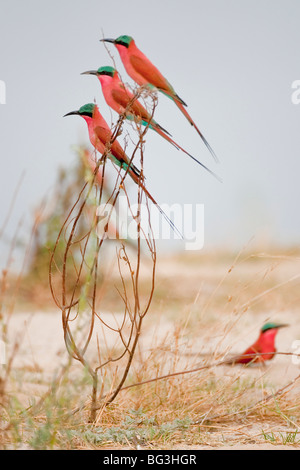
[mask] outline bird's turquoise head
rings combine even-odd
[[[89,74],[99,76],[97,77],[102,76],[106,75],[107,76],[114,77],[115,73],[116,73],[116,69],[110,66],[105,66],[101,67],[97,70],[92,70],[81,73],[84,74]]]
[[[105,67],[100,67],[97,71],[97,75],[105,75],[113,77],[115,75],[116,71],[116,69],[110,66],[103,66]]]
[[[80,107],[79,110],[70,112],[63,116],[75,115],[79,115],[84,117],[84,116],[88,117],[93,118],[94,111],[96,106],[94,103],[89,103]]]
[[[127,35],[122,35],[115,39],[103,39],[100,41],[105,42],[109,42],[114,44],[117,46],[123,46],[127,48],[129,47],[132,42],[133,41],[134,41],[132,37]]]
[[[124,46],[128,48],[131,43],[133,40],[134,39],[130,36],[126,35],[121,35],[115,40],[115,44]]]
[[[261,328],[261,332],[265,332],[272,329],[278,329],[283,327],[287,327],[289,325],[285,324],[280,324],[272,322],[268,322]]]

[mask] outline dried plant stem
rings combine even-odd
[[[93,216],[90,227],[87,231],[80,233],[81,224],[92,198],[98,206],[103,202],[104,196],[103,190],[104,168],[102,175],[102,183],[95,183],[100,164],[105,165],[111,146],[121,131],[126,112],[120,117],[113,131],[111,140],[107,143],[106,150],[96,165],[91,181],[83,186],[59,233],[51,256],[49,272],[50,289],[55,302],[62,312],[62,323],[66,347],[70,356],[81,363],[91,376],[92,382],[90,421],[94,422],[96,418],[98,385],[98,373],[111,364],[115,364],[119,371],[117,378],[102,398],[102,403],[108,404],[114,400],[123,386],[128,375],[140,336],[143,320],[149,309],[153,297],[156,259],[156,249],[151,224],[149,207],[147,201],[149,235],[141,228],[141,210],[143,189],[137,184],[137,195],[138,205],[137,214],[133,213],[124,183],[132,161],[139,150],[140,156],[141,174],[140,179],[144,186],[143,169],[143,153],[144,137],[150,125],[148,125],[141,130],[141,126],[137,123],[138,141],[131,155],[130,162],[123,175],[118,170],[114,186],[110,194],[104,201],[105,207],[110,208],[102,236],[97,235],[96,242],[95,237],[98,217]],[[107,235],[112,214],[122,189],[125,193],[129,210],[135,222],[137,235],[136,258],[134,264],[130,259],[124,242],[116,253],[122,291],[116,288],[124,304],[123,319],[118,327],[114,328],[105,321],[101,312],[101,294],[103,290],[99,289],[99,280],[100,254],[108,242]],[[141,239],[142,233],[153,264],[152,277],[149,294],[144,309],[141,304],[139,288],[142,250]],[[101,350],[104,346],[95,334],[95,325],[100,322],[103,332],[112,332],[118,335],[121,348],[116,354],[107,353],[107,359]],[[73,325],[79,322],[83,313],[83,305],[88,316],[88,324],[81,342],[75,337]],[[97,351],[98,364],[94,366],[86,356],[94,337],[96,341],[95,351]],[[128,287],[120,264],[124,263],[131,282]],[[57,250],[61,243],[65,244],[62,259],[57,259]],[[54,268],[61,281],[56,289],[54,281]],[[134,100],[139,97],[144,89],[139,89],[129,104],[128,109]],[[121,369],[118,364],[122,360],[126,360]],[[152,112],[153,116],[156,103],[154,98]],[[76,333],[82,333],[80,326]],[[108,378],[106,372],[102,376]],[[104,388],[102,382],[102,393]]]

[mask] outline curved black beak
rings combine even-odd
[[[98,73],[96,70],[90,70],[92,71],[88,71],[81,73],[81,75],[86,74],[96,75],[97,77]]]
[[[115,39],[107,38],[105,39],[100,39],[101,42],[107,42],[115,44],[113,43],[115,43]]]
[[[78,111],[73,111],[68,113],[63,116],[64,117],[72,115],[79,115],[79,111],[77,110]]]
[[[278,324],[277,323],[276,328],[288,327],[290,325],[288,324]]]

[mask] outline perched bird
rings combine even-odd
[[[242,354],[226,361],[225,360],[225,364],[239,364],[262,363],[272,359],[276,353],[275,340],[279,327],[280,328],[288,326],[287,324],[279,324],[270,322],[265,324],[260,330],[260,334],[256,342],[252,345]]]
[[[108,105],[119,114],[123,114],[124,112],[126,118],[131,121],[135,121],[143,126],[147,126],[147,125],[174,146],[182,151],[190,157],[218,179],[219,179],[213,172],[175,142],[170,136],[169,132],[167,131],[155,121],[151,115],[129,89],[125,87],[116,69],[110,66],[99,67],[99,70],[92,70],[81,73],[84,74],[88,74],[97,76],[101,84],[103,95]]]
[[[215,153],[185,108],[187,105],[178,95],[172,86],[156,67],[152,63],[137,47],[133,38],[123,34],[116,39],[102,39],[99,41],[113,43],[116,47],[119,53],[124,66],[129,76],[140,86],[147,85],[155,88],[173,100],[189,122],[196,130],[200,136],[213,157],[217,162],[218,159]]]
[[[112,133],[107,123],[101,115],[97,106],[93,103],[84,104],[79,110],[67,113],[64,117],[72,115],[79,115],[84,118],[88,127],[89,137],[92,145],[102,154],[104,153],[112,138]],[[130,160],[117,140],[114,140],[111,144],[108,154],[108,157],[121,168],[127,170],[132,178],[136,183],[140,177],[140,172]]]
[[[161,214],[168,222],[175,232],[182,238],[183,238],[181,234],[175,226],[148,191],[143,183],[144,179],[139,170],[130,160],[117,140],[113,139],[113,135],[107,123],[102,116],[96,104],[92,103],[89,103],[84,105],[78,110],[67,113],[64,117],[72,115],[80,115],[87,123],[90,141],[97,151],[102,155],[107,151],[107,155],[111,160],[115,164],[129,173],[134,182],[139,185],[146,195],[156,206]]]

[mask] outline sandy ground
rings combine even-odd
[[[65,362],[67,357],[62,332],[60,311],[51,312],[21,313],[14,314],[11,320],[10,330],[15,332],[19,331],[23,337],[19,352],[15,359],[15,367],[23,369],[43,371],[43,377],[51,378],[54,372]],[[243,374],[263,380],[267,379],[276,388],[282,388],[300,375],[300,366],[296,364],[296,360],[292,361],[291,356],[278,356],[265,367],[254,367],[245,369]],[[259,449],[268,450],[294,450],[298,446],[263,444],[236,444],[237,437],[235,434],[232,445],[213,445],[189,447],[177,446],[176,449],[197,450],[201,449],[226,450],[255,450]],[[185,366],[187,357],[192,357],[191,369],[195,363],[202,364],[205,349],[201,341],[194,341],[187,349],[186,343],[182,345],[182,355]],[[291,342],[290,333],[287,329],[282,331],[277,345],[281,351],[291,350]],[[146,351],[153,346],[153,331],[151,327],[142,337],[141,342]],[[237,372],[226,366],[220,366],[215,369],[215,375],[229,376]],[[170,333],[175,326],[170,322],[160,325],[159,330],[163,338]],[[31,384],[24,384],[24,399],[36,394],[36,388]],[[245,345],[245,339],[240,339],[230,351],[234,353],[240,351]],[[214,351],[213,341],[205,352],[209,354]],[[258,434],[261,430],[259,426],[252,430],[253,435]],[[46,391],[46,387],[39,386],[38,391]],[[224,349],[228,346],[224,340]],[[299,386],[295,390],[299,394]],[[246,431],[251,435],[251,430]],[[253,331],[253,338],[256,338]]]
[[[18,336],[21,340],[19,350],[14,363],[16,367],[30,367],[34,364],[39,370],[47,370],[51,375],[67,358],[61,323],[61,311],[55,311],[27,313],[15,313],[10,320],[10,331],[12,337]],[[199,338],[188,343],[184,342],[181,347],[182,357],[193,356],[193,363],[197,357],[200,363],[202,356],[213,355],[216,350],[228,352],[224,357],[230,357],[242,351],[256,339],[257,331],[252,331],[246,338],[235,340],[232,348],[232,339],[229,334],[222,340],[221,347],[218,335],[205,344],[207,337]],[[248,374],[267,373],[269,381],[277,385],[283,387],[300,374],[300,357],[279,355],[268,364],[267,368],[254,366],[246,369]],[[142,347],[147,353],[154,346],[153,342],[154,330],[159,332],[163,340],[167,342],[167,338],[173,336],[174,324],[167,321],[163,323],[160,319],[159,328],[148,328],[142,335],[141,341]],[[281,330],[276,342],[277,350],[300,354],[300,340],[297,350],[293,344],[294,340],[291,340],[291,331],[287,328]],[[224,370],[228,370],[228,366],[222,366],[217,369],[223,374]],[[106,332],[106,341],[110,345],[110,337]],[[159,338],[155,336],[155,344],[159,344]],[[103,316],[109,319],[110,313]],[[290,314],[292,322],[295,315]],[[111,345],[114,340],[112,336]],[[288,314],[284,318],[287,320]]]
[[[180,355],[185,368],[190,359],[191,368],[204,361],[209,357],[222,359],[225,355],[230,356],[245,350],[257,337],[260,326],[267,320],[289,323],[290,327],[280,330],[276,340],[277,350],[292,353],[300,353],[300,317],[298,311],[298,293],[299,284],[295,284],[290,292],[283,291],[279,296],[270,298],[270,305],[275,307],[269,310],[266,305],[254,310],[249,310],[235,321],[232,321],[232,315],[227,318],[218,316],[218,312],[202,326],[198,334],[188,335],[179,344]],[[57,310],[15,312],[9,320],[9,332],[11,339],[18,337],[20,341],[20,347],[14,362],[14,367],[42,371],[49,380],[62,364],[66,362],[67,356],[61,323],[61,312]],[[159,287],[166,285],[166,289],[170,289],[169,282],[184,294],[180,300],[184,316],[196,304],[197,292],[215,295],[215,287],[228,271],[231,262],[227,260],[212,267],[209,261],[200,264],[181,261],[167,260],[160,266],[159,277]],[[300,358],[289,355],[278,355],[265,367],[253,367],[244,369],[245,376],[266,379],[277,389],[284,387],[300,375]],[[169,346],[170,354],[172,356],[172,344],[176,323],[170,315],[160,315],[158,323],[156,318],[154,323],[147,321],[140,340],[141,352],[147,353],[162,341]],[[300,272],[300,263],[298,259],[292,261],[288,260],[279,264],[271,264],[272,269],[268,270],[270,265],[268,259],[265,265],[266,272],[271,273],[273,285],[280,285]],[[247,266],[241,265],[236,273],[236,278],[231,279],[229,287],[223,286],[225,294],[236,291],[244,278],[251,278],[262,272],[262,268],[252,264]],[[240,449],[247,450],[252,449],[289,450],[296,449],[298,446],[248,443],[240,446],[234,438],[232,445],[215,446],[202,446],[201,449]],[[228,376],[236,372],[227,366],[220,366],[214,370],[216,375]],[[263,286],[256,291],[251,293],[252,299],[269,289]],[[34,387],[27,386],[26,395],[34,394]],[[300,379],[294,388],[293,393],[299,393]],[[106,338],[108,345],[115,340],[108,334]],[[104,315],[107,322],[111,321],[111,312]],[[118,315],[114,315],[114,321],[118,322]],[[200,448],[198,447],[185,447],[191,450]],[[186,298],[190,300],[186,309]],[[260,427],[252,433],[261,431]],[[95,334],[102,333],[96,329]],[[235,290],[230,289],[234,284]]]

